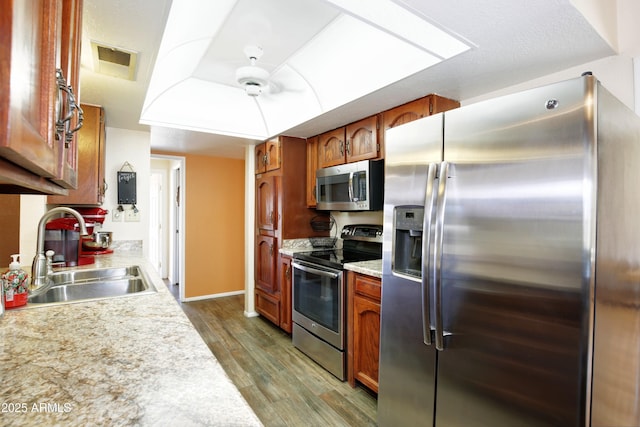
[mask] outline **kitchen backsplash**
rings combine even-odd
[[[346,212],[332,211],[331,214],[334,218],[336,222],[337,229],[332,230],[332,237],[334,232],[337,237],[340,237],[340,232],[345,224],[375,224],[379,225],[383,224],[383,211],[352,212]]]

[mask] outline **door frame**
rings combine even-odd
[[[185,299],[185,233],[186,187],[186,158],[182,156],[155,154],[151,153],[151,158],[171,160],[177,162],[177,166],[171,168],[169,191],[169,196],[166,198],[165,203],[170,203],[169,214],[169,230],[178,232],[179,236],[178,240],[177,257],[170,257],[169,264],[172,265],[176,260],[179,267],[177,277],[169,277],[171,283],[179,283],[179,299],[182,303]],[[175,238],[170,234],[167,251],[171,254],[176,252],[175,243]],[[179,196],[178,216],[180,217],[175,225],[175,212],[174,203],[177,199]],[[179,183],[174,183],[175,169],[180,169]],[[176,184],[180,189],[179,194],[176,194]],[[172,275],[175,274],[171,268]]]

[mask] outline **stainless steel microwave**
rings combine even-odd
[[[374,211],[383,209],[384,189],[384,160],[365,160],[326,168],[319,169],[316,173],[316,192],[317,210],[356,211]]]

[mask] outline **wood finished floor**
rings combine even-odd
[[[265,426],[376,426],[377,399],[362,387],[351,388],[348,383],[339,381],[292,345],[290,336],[261,317],[249,318],[244,317],[244,296],[241,295],[181,304],[182,308],[236,386]],[[177,285],[169,285],[170,290],[176,295]]]

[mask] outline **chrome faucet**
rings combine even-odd
[[[76,210],[66,207],[56,207],[46,212],[41,218],[38,225],[37,244],[37,252],[32,265],[32,283],[29,293],[34,296],[42,293],[48,289],[51,284],[48,277],[52,270],[51,263],[52,251],[46,251],[50,253],[45,254],[44,242],[45,234],[45,228],[46,224],[50,219],[59,214],[66,213],[70,214],[78,220],[81,235],[87,235],[86,225],[84,219]]]

